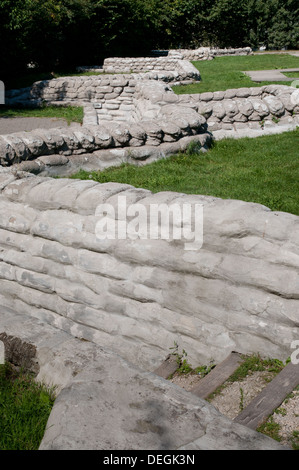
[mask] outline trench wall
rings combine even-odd
[[[228,130],[237,129],[273,127],[298,122],[299,108],[299,91],[290,86],[280,85],[266,85],[268,86],[233,89],[222,91],[188,95],[190,105],[200,114],[206,118],[209,131],[213,132],[221,129]],[[179,99],[185,100],[185,97]]]
[[[0,163],[3,167],[35,160],[41,157],[55,156],[61,164],[77,155],[110,149],[146,147],[150,149],[141,158],[146,160],[150,155],[153,147],[158,147],[164,144],[178,142],[187,137],[199,137],[201,147],[206,150],[211,139],[211,133],[218,131],[272,128],[274,131],[282,126],[291,127],[298,125],[299,107],[299,91],[292,87],[277,85],[237,89],[190,95],[176,95],[170,86],[162,81],[148,80],[135,80],[117,75],[99,79],[86,78],[66,80],[62,79],[53,80],[45,88],[40,88],[41,84],[37,84],[38,94],[32,86],[32,92],[35,97],[41,97],[50,103],[56,103],[63,87],[66,98],[83,99],[87,92],[93,94],[88,101],[81,102],[85,109],[84,123],[80,129],[74,128],[44,130],[38,129],[29,133],[22,132],[0,136]],[[78,84],[85,83],[77,89],[74,97],[70,97],[69,89],[75,90]],[[170,151],[180,150],[180,146],[176,149],[171,146]],[[101,86],[91,86],[92,83],[101,83]],[[39,171],[38,163],[34,171]],[[45,164],[40,160],[40,166]]]
[[[80,77],[65,77],[49,81],[38,82],[28,89],[11,91],[8,96],[9,103],[38,104],[44,102],[58,105],[73,104],[83,105],[85,110],[84,123],[80,129],[52,129],[0,136],[0,300],[3,306],[40,319],[72,334],[110,348],[129,360],[151,370],[163,360],[175,342],[188,352],[188,357],[194,365],[212,359],[219,361],[232,350],[247,353],[255,352],[284,359],[290,355],[290,343],[298,338],[298,281],[299,253],[298,216],[274,212],[260,205],[201,196],[166,193],[153,194],[145,190],[117,184],[99,184],[93,181],[55,180],[20,172],[19,168],[38,173],[40,169],[53,164],[62,166],[79,157],[79,165],[94,155],[107,166],[115,163],[111,156],[100,152],[127,152],[144,163],[154,149],[166,148],[173,153],[195,138],[204,151],[210,143],[212,132],[297,124],[299,112],[299,91],[291,87],[277,86],[246,88],[194,95],[176,95],[170,86],[188,79],[197,79],[192,65],[188,61],[176,58],[174,70],[151,69],[137,73]],[[152,203],[202,203],[204,207],[203,246],[197,250],[186,250],[183,240],[98,240],[94,231],[98,220],[94,212],[99,204],[108,202],[116,209],[118,195],[126,196],[129,203],[140,203],[148,209]],[[164,59],[156,59],[155,68],[158,62],[166,68]]]
[[[213,360],[218,362],[232,350],[244,353],[259,352],[262,356],[286,359],[291,353],[291,341],[298,339],[299,231],[299,217],[290,214],[275,212],[257,204],[199,196],[170,193],[153,194],[149,191],[115,183],[100,184],[93,181],[58,180],[25,174],[15,175],[8,170],[1,170],[0,177],[0,304],[21,314],[38,318],[75,336],[109,348],[134,363],[153,371],[169,353],[175,342],[188,352],[188,360],[195,365]],[[95,229],[99,220],[95,214],[99,203],[110,203],[116,212],[119,195],[126,196],[127,204],[139,203],[149,210],[150,204],[173,203],[203,204],[203,246],[199,249],[186,249],[186,240],[141,239],[109,240],[97,240]]]
[[[204,47],[200,47],[196,49],[175,49],[169,50],[167,56],[170,58],[174,58],[188,60],[192,61],[203,60],[211,60],[216,57],[231,56],[250,55],[253,53],[251,47],[237,48],[216,48]]]

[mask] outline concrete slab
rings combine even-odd
[[[230,420],[217,411],[212,405],[151,372],[144,371],[128,362],[118,355],[91,342],[80,340],[35,318],[17,314],[1,306],[0,315],[0,334],[4,332],[8,335],[20,338],[36,347],[36,359],[39,369],[37,379],[52,385],[56,383],[58,394],[39,450],[210,450],[272,450],[287,449],[266,436]]]
[[[299,72],[299,68],[293,68],[291,69],[280,69],[270,70],[250,71],[246,71],[242,72],[244,73],[250,77],[252,81],[258,82],[267,81],[271,81],[275,82],[280,81],[294,81],[295,78],[289,77],[283,74],[286,72]]]

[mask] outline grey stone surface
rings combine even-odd
[[[36,350],[36,359],[39,369],[37,379],[51,386],[56,385],[57,398],[47,424],[45,433],[39,450],[211,450],[281,450],[286,449],[274,440],[233,422],[221,414],[211,405],[192,394],[152,373],[142,370],[111,351],[91,343],[73,337],[39,320],[31,318],[24,314],[18,315],[11,311],[0,307],[0,334],[4,332],[11,337],[16,337]],[[14,350],[10,349],[6,351],[7,359],[12,359]]]
[[[159,365],[176,341],[188,352],[188,357],[194,366],[212,359],[218,361],[232,350],[248,354],[253,352],[285,360],[290,354],[290,344],[298,338],[298,263],[299,249],[298,216],[272,211],[258,204],[168,192],[155,194],[127,185],[113,183],[101,184],[91,181],[46,178],[38,176],[24,177],[6,170],[1,174],[0,219],[1,250],[0,255],[0,300],[2,305],[44,321],[68,332],[114,350],[125,358],[150,370]],[[177,240],[149,239],[97,240],[95,228],[99,220],[95,211],[99,204],[110,203],[117,213],[118,196],[127,196],[130,204],[139,202],[148,212],[151,204],[204,204],[203,246],[199,249],[186,250],[185,239]]]
[[[167,82],[172,82],[181,83],[185,81],[196,80],[200,80],[200,74],[196,68],[187,60],[180,56],[177,58],[172,57],[133,58],[128,57],[122,58],[118,57],[108,58],[105,59],[103,65],[103,70],[107,73],[143,73],[142,78],[148,79],[159,80]]]
[[[249,71],[243,72],[250,77],[252,81],[258,82],[267,81],[294,81],[295,79],[287,76],[283,73],[288,72],[298,72],[299,68],[295,68],[291,69],[281,69],[269,70],[253,71]]]

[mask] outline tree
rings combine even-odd
[[[247,2],[243,2],[239,0],[218,0],[212,2],[210,12],[208,18],[211,33],[211,41],[213,45],[220,47],[236,47],[247,46],[244,40],[247,32],[247,19],[248,17]]]
[[[1,79],[8,74],[23,73],[31,61],[42,71],[48,72],[59,68],[69,69],[77,65],[101,64],[105,57],[118,56],[147,56],[152,49],[165,48],[194,48],[203,45],[226,47],[252,46],[257,47],[263,44],[274,48],[289,47],[298,48],[299,36],[298,22],[299,12],[297,0],[107,0],[0,0],[0,15]]]
[[[279,49],[284,48],[298,48],[299,44],[299,6],[297,0],[280,0],[277,4],[277,9],[275,14],[272,19],[272,23],[268,30],[268,36],[267,40],[270,48]]]

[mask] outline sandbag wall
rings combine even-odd
[[[285,359],[291,355],[291,343],[298,338],[299,235],[297,215],[273,212],[261,205],[246,202],[172,193],[153,194],[149,191],[115,183],[100,184],[93,181],[58,180],[23,174],[15,176],[8,169],[0,172],[0,304],[22,314],[35,317],[75,336],[110,348],[134,363],[151,370],[161,363],[176,343],[188,352],[188,359],[194,366],[212,360],[219,362],[232,350]],[[95,212],[101,203],[110,204],[117,215],[119,196],[125,197],[128,205],[138,203],[149,209],[152,204],[203,204],[203,243],[200,249],[187,250],[183,239],[97,239],[96,228],[99,219]]]

